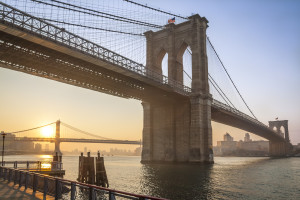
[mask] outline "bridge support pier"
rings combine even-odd
[[[208,163],[213,163],[212,148],[212,136],[210,107],[211,105],[211,99],[206,99],[199,96],[191,97],[190,102],[182,102],[174,104],[150,103],[143,102],[144,114],[143,140],[142,159],[142,163],[161,162],[179,162]]]
[[[271,142],[270,140],[269,149],[269,153],[271,157],[284,157],[290,155],[290,154],[292,151],[292,145],[290,143],[284,142]]]

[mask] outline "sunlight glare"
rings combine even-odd
[[[53,127],[50,126],[46,126],[42,128],[41,132],[43,136],[44,137],[48,138],[53,137],[54,133]]]

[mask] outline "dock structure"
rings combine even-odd
[[[94,184],[100,186],[105,187],[109,187],[107,176],[104,164],[104,158],[100,156],[100,152],[98,150],[98,156],[95,158],[90,156],[90,152],[87,153],[87,157],[83,156],[82,152],[80,157],[79,155],[79,163],[78,178],[77,180],[82,183]]]
[[[15,169],[26,170],[32,172],[54,176],[63,177],[65,174],[65,170],[63,170],[63,165],[61,156],[59,156],[55,155],[54,157],[53,155],[53,161],[3,161],[3,164],[1,161],[0,164],[1,166],[10,167]]]

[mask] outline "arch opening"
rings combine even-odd
[[[283,138],[285,135],[285,130],[284,126],[281,126],[280,129],[280,133]]]
[[[168,53],[165,53],[163,59],[162,57],[161,63],[162,75],[168,77],[169,70],[168,67]]]
[[[177,62],[177,68],[178,74],[177,79],[185,85],[185,86],[190,87],[191,87],[192,83],[192,52],[191,48],[187,43],[183,43],[179,49],[176,60]]]

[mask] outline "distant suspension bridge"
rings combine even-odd
[[[135,140],[122,140],[103,137],[99,135],[94,134],[81,130],[59,120],[58,121],[44,125],[28,129],[10,132],[4,132],[10,135],[10,137],[6,137],[8,141],[33,142],[48,142],[55,143],[55,148],[54,152],[58,152],[58,154],[61,154],[60,147],[60,143],[65,142],[88,143],[95,143],[118,144],[122,144],[141,145],[141,141]],[[63,128],[65,131],[63,134],[61,131]]]

